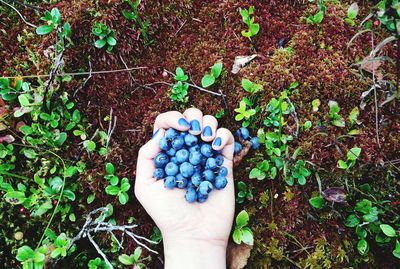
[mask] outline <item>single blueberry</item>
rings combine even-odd
[[[227,186],[227,181],[226,177],[218,176],[217,176],[214,183],[215,188],[219,190],[225,188],[226,184]]]
[[[170,147],[170,144],[167,138],[167,136],[166,138],[165,136],[161,138],[159,142],[159,146],[161,150],[167,151]]]
[[[192,203],[196,201],[197,199],[197,194],[194,188],[188,188],[188,189],[185,195],[185,198],[187,202]]]
[[[201,161],[202,156],[200,152],[194,151],[196,152],[191,152],[189,156],[189,162],[194,165],[198,165],[202,162]]]
[[[165,169],[165,173],[169,176],[175,176],[177,173],[178,175],[179,169],[178,165],[172,162],[170,162],[166,165]]]
[[[240,130],[242,139],[247,140],[249,137],[250,136],[249,131],[246,127],[241,127]]]
[[[161,168],[156,168],[153,174],[154,175],[152,176],[158,180],[164,178],[165,174],[163,169]]]
[[[212,136],[212,130],[210,126],[206,126],[203,130],[202,134],[204,135],[202,136],[208,137]]]
[[[199,192],[197,192],[197,201],[201,203],[204,203],[208,198],[208,194],[204,195]]]
[[[211,170],[217,167],[217,164],[215,158],[210,157],[210,158],[207,159],[205,168],[207,169],[211,169]]]
[[[219,137],[218,137],[214,140],[213,145],[219,147],[217,146],[221,146],[222,142],[222,139]]]
[[[206,181],[213,181],[214,179],[214,172],[211,170],[208,169],[203,171],[203,176]]]
[[[175,150],[179,150],[183,148],[184,144],[184,140],[183,137],[178,136],[174,138],[171,144],[172,144],[172,146]]]
[[[216,156],[215,160],[216,158],[216,161],[217,165],[220,166],[224,163],[224,157],[221,155],[217,155],[219,156]]]
[[[179,169],[181,174],[183,174],[181,175],[188,178],[192,176],[194,172],[194,168],[192,164],[188,162],[185,162],[181,164]]]
[[[238,137],[238,138],[242,139],[241,132],[239,128],[234,134],[234,136]]]
[[[187,134],[186,136],[185,134],[184,140],[186,145],[190,147],[195,145],[196,143],[197,145],[198,140],[199,139],[195,136],[191,134]]]
[[[191,179],[191,183],[196,187],[198,187],[202,180],[202,178],[200,174],[201,173],[196,173],[192,175]]]
[[[157,169],[158,168],[164,168],[167,164],[169,161],[169,157],[164,153],[158,153],[154,159],[154,163]]]
[[[235,142],[234,145],[234,154],[238,154],[242,149],[242,145],[238,142]]]
[[[176,130],[172,128],[171,128],[167,130],[164,135],[167,139],[171,140],[178,135],[178,134],[177,130]]]
[[[222,166],[218,171],[218,175],[224,177],[226,177],[228,175],[228,171],[226,167]]]
[[[208,181],[204,181],[200,183],[199,188],[198,190],[200,194],[205,195],[206,195],[212,191],[213,187],[213,185]]]
[[[164,186],[169,189],[173,189],[176,185],[176,178],[173,176],[167,176],[164,180]]]
[[[177,174],[176,177],[177,187],[180,189],[182,189],[186,188],[186,187],[188,183],[188,179],[184,177],[181,174]]]
[[[207,158],[212,156],[212,148],[210,144],[203,144],[201,147],[201,154],[203,154],[206,158],[207,156]]]
[[[173,148],[171,148],[166,151],[165,152],[168,156],[172,157],[175,156],[176,152],[177,151]]]
[[[196,132],[201,130],[200,124],[198,120],[192,120],[190,123],[190,130],[192,131],[196,131]]]
[[[195,145],[189,148],[189,152],[193,152],[196,151],[200,152],[200,146],[199,145]]]
[[[252,137],[250,140],[252,149],[257,150],[260,146],[260,145],[258,137]]]
[[[180,118],[178,121],[178,124],[184,127],[189,127],[190,125],[188,121],[184,118]]]
[[[181,149],[177,151],[175,156],[177,160],[178,163],[183,163],[188,161],[189,159],[189,151],[186,149]]]

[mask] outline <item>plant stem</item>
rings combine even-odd
[[[0,171],[0,175],[1,174],[12,177],[21,179],[26,180],[30,180],[30,178],[23,176],[12,173],[5,171]]]

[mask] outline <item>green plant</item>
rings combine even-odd
[[[11,83],[10,79],[4,78],[0,78],[0,90],[1,98],[5,101],[11,101],[16,99],[21,91],[22,90],[23,82],[22,80],[18,80],[14,83],[14,87]]]
[[[339,115],[340,109],[340,108],[337,102],[335,101],[330,100],[328,104],[329,108],[330,108],[329,113],[329,117],[332,124],[333,125],[339,127],[345,127],[346,124],[343,118]]]
[[[186,103],[188,100],[188,95],[187,97],[189,86],[188,82],[187,84],[188,76],[184,72],[182,68],[178,67],[176,69],[175,79],[177,82],[172,86],[170,96],[171,100],[178,102]]]
[[[249,178],[252,179],[264,180],[267,176],[268,175],[270,175],[271,179],[273,179],[276,177],[276,173],[277,173],[276,167],[271,167],[271,169],[270,170],[270,165],[268,160],[264,160],[262,161],[257,163],[256,167],[255,167],[250,171]]]
[[[246,30],[242,30],[241,33],[243,36],[249,38],[251,41],[251,37],[257,35],[260,29],[260,25],[258,23],[254,23],[254,17],[252,16],[254,12],[254,7],[252,6],[248,9],[249,10],[240,8],[240,10],[239,11],[242,17],[243,22],[247,25],[248,29],[246,32]]]
[[[160,229],[156,226],[154,227],[153,228],[153,232],[150,238],[153,241],[158,243],[162,241],[162,235]]]
[[[381,24],[385,26],[386,29],[392,33],[397,36],[400,36],[400,1],[398,0],[382,0],[377,4],[378,12],[377,10],[377,15]]]
[[[310,15],[306,18],[306,23],[311,24],[321,24],[322,20],[323,21],[326,11],[325,0],[309,0],[309,2],[317,2],[318,6],[318,10],[316,14]]]
[[[299,185],[305,185],[306,181],[306,178],[311,175],[311,172],[306,168],[305,161],[303,160],[297,160],[292,170],[290,171],[289,176],[285,177],[286,181],[286,182],[289,186],[293,186],[294,182],[297,181]],[[286,173],[288,172],[287,170]]]
[[[355,147],[354,147],[347,152],[347,157],[346,161],[340,159],[338,162],[338,167],[341,169],[347,170],[351,168],[355,165],[356,161],[360,155],[361,153],[361,148]]]
[[[133,20],[138,26],[141,34],[145,43],[145,45],[148,45],[152,42],[149,42],[148,31],[148,30],[150,22],[147,18],[144,22],[141,18],[139,12],[139,6],[141,2],[141,0],[134,0],[136,1],[128,0],[123,0],[131,7],[131,11],[126,10],[122,10],[122,13],[124,17],[128,20]]]
[[[257,111],[256,109],[252,108],[251,107],[253,104],[249,99],[245,97],[245,98],[242,99],[239,105],[239,108],[237,108],[233,111],[237,112],[237,116],[236,114],[235,119],[237,121],[241,121],[243,120],[242,126],[245,127],[249,126],[251,121],[250,122],[251,117],[255,115]],[[250,106],[250,107],[249,109],[248,106]]]
[[[357,16],[359,11],[359,7],[357,3],[356,2],[352,4],[351,4],[348,9],[347,12],[347,17],[345,18],[345,22],[352,26],[356,25],[355,24],[355,21],[354,21]]]
[[[215,82],[216,80],[221,74],[223,66],[222,62],[217,62],[219,63],[215,63],[210,69],[211,69],[211,72],[203,76],[203,77],[201,81],[203,87],[206,88],[212,86]]]
[[[61,22],[61,15],[58,9],[54,8],[50,11],[45,11],[44,17],[39,18],[43,21],[47,23],[36,28],[36,33],[40,35],[45,35],[50,33],[54,30],[58,28],[58,26]]]
[[[223,118],[225,115],[225,111],[223,108],[218,111],[217,112],[215,115],[216,118],[219,119]]]
[[[314,197],[313,197],[309,199],[309,204],[310,202],[311,206],[317,209],[318,209],[322,208],[325,204],[325,199],[319,195]]]
[[[312,102],[312,111],[314,112],[318,112],[319,108],[319,107],[321,103],[319,99],[314,99]]]
[[[100,258],[98,257],[95,259],[93,259],[88,262],[88,268],[91,269],[110,269],[109,265]]]
[[[32,269],[30,268],[40,269],[44,267],[45,260],[45,256],[47,252],[47,248],[45,247],[41,247],[34,251],[31,247],[27,246],[23,246],[18,249],[16,259],[21,262],[22,266],[23,269]]]
[[[54,250],[52,250],[51,254],[51,258],[56,259],[54,258],[60,257],[58,256],[65,257],[67,254],[67,249],[69,245],[69,240],[64,233],[63,233],[59,235],[54,242]]]
[[[118,259],[122,264],[127,265],[134,265],[139,268],[145,268],[145,266],[144,264],[140,262],[140,257],[142,253],[142,249],[139,247],[137,247],[134,252],[135,253],[128,256],[127,254],[123,254],[118,257]]]
[[[236,217],[234,231],[232,235],[233,241],[237,244],[241,244],[241,241],[242,242],[249,245],[253,245],[254,243],[253,233],[252,233],[251,229],[247,226],[249,221],[249,217],[248,213],[244,210],[242,210]]]
[[[94,44],[96,48],[101,48],[99,49],[106,47],[107,52],[111,52],[116,44],[117,44],[117,42],[115,38],[115,34],[114,30],[109,29],[107,25],[104,24],[99,22],[95,22],[95,24],[92,28],[92,33],[98,38],[95,42]]]
[[[247,185],[247,184],[242,181],[239,181],[237,185],[238,192],[236,200],[237,203],[243,203],[245,199],[251,200],[252,198],[253,200],[253,195],[251,190]]]
[[[121,181],[119,186],[118,187],[119,179],[115,174],[114,176],[115,170],[114,164],[108,163],[106,165],[106,172],[105,179],[107,179],[111,185],[107,186],[105,190],[107,194],[114,196],[117,196],[119,201],[122,205],[124,205],[128,202],[129,198],[129,196],[127,192],[130,188],[130,184],[128,179],[124,177]]]
[[[243,89],[248,92],[252,94],[258,92],[262,90],[263,88],[261,84],[258,84],[254,83],[247,79],[242,79],[242,80],[241,84]]]

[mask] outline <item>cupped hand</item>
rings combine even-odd
[[[189,108],[182,114],[176,111],[172,111],[161,114],[155,120],[153,138],[140,148],[137,165],[135,188],[135,194],[137,198],[160,229],[163,236],[164,248],[174,248],[180,245],[190,247],[196,242],[200,245],[221,247],[225,249],[228,241],[234,215],[234,189],[232,167],[233,163],[234,139],[230,131],[224,128],[218,128],[218,123],[215,117],[209,115],[205,115],[199,110],[195,108]],[[159,142],[168,128],[173,128],[180,131],[186,131],[201,138],[204,142],[211,142],[214,150],[221,150],[224,158],[224,165],[228,170],[227,178],[228,182],[227,186],[221,190],[213,190],[205,203],[188,203],[185,199],[186,190],[176,188],[172,190],[165,188],[163,180],[156,180],[153,175],[155,169],[154,158],[160,151]],[[214,143],[215,139],[219,142]]]

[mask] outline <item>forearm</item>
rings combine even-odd
[[[226,242],[218,241],[213,242],[200,240],[189,240],[171,239],[164,241],[165,269],[205,269],[203,268],[212,269],[226,269]]]

